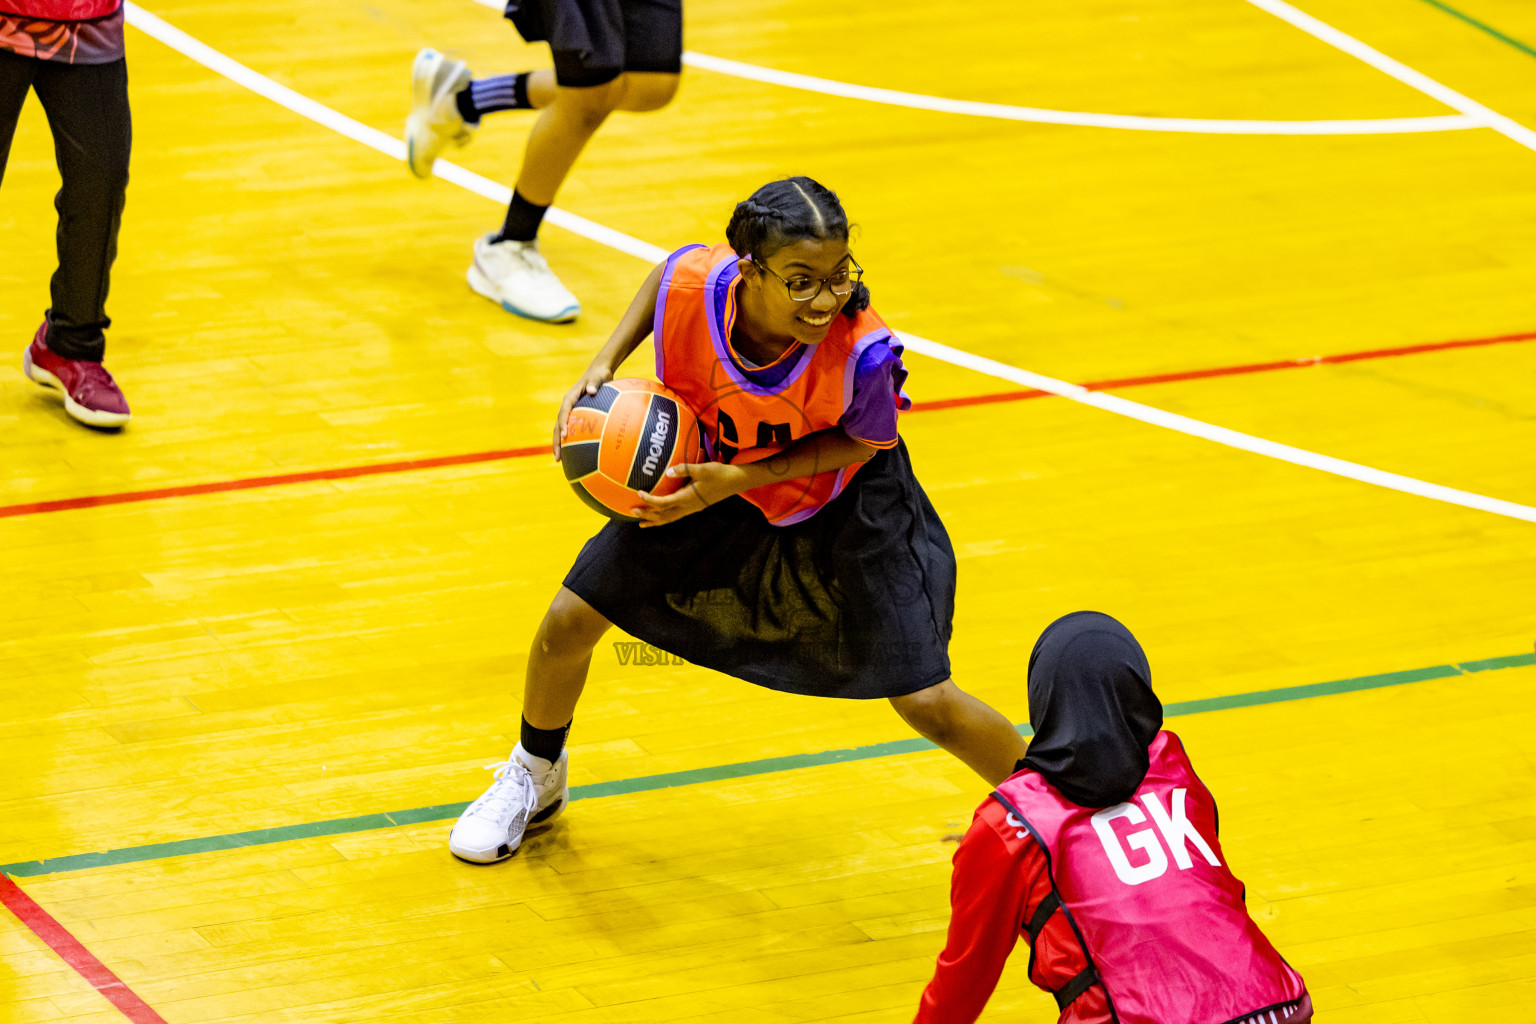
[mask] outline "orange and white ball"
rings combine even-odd
[[[631,510],[642,505],[638,491],[664,497],[687,483],[685,479],[664,476],[669,466],[705,461],[697,417],[680,396],[657,382],[632,377],[607,382],[593,395],[581,395],[568,417],[566,438],[561,442],[561,462],[567,479],[582,501],[606,516],[623,521],[636,521]]]

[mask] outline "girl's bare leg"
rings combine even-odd
[[[1027,744],[1016,728],[1001,713],[961,690],[950,679],[926,689],[890,700],[898,713],[919,734],[951,753],[994,787],[1014,773],[1016,762],[1025,755]]]
[[[562,585],[537,631],[528,658],[524,697],[523,716],[536,729],[559,729],[571,722],[578,701],[583,691],[594,648],[611,624],[582,599]]]

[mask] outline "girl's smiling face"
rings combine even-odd
[[[847,280],[836,283],[837,293],[827,281],[846,276],[853,263],[846,240],[805,238],[780,248],[765,259],[742,259],[739,264],[743,282],[737,304],[745,322],[738,324],[757,345],[774,348],[773,359],[794,343],[815,345],[824,339],[853,287]],[[797,302],[790,293],[810,289],[822,285],[814,298]]]

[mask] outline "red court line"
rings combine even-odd
[[[230,492],[298,483],[345,479],[535,456],[549,450],[545,445],[462,454],[369,465],[346,467],[64,499],[0,506],[0,518],[118,504],[143,502],[173,497]],[[1536,331],[1485,338],[1456,340],[1337,354],[1090,382],[1082,386],[1093,391],[1356,362],[1430,352],[1536,340]],[[911,411],[925,412],[979,405],[1012,402],[1050,396],[1051,392],[1027,389],[914,403]]]
[[[168,1024],[159,1014],[126,986],[116,975],[91,953],[71,934],[28,895],[8,875],[0,874],[0,899],[22,923],[36,934],[68,965],[88,981],[129,1019],[137,1024]]]
[[[0,506],[0,518],[109,505],[141,502],[173,497],[238,491],[298,483],[344,479],[504,460],[535,455],[550,451],[547,445],[434,457],[360,466],[345,467],[145,490],[88,496],[6,506]]]

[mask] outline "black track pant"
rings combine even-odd
[[[48,346],[64,358],[101,361],[105,349],[104,330],[110,325],[105,306],[127,185],[131,135],[125,60],[92,66],[40,60],[0,50],[0,180],[4,171],[17,121],[29,88],[36,91],[51,126],[62,183],[55,202],[59,216],[57,235],[58,267],[51,281]]]

